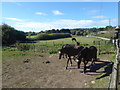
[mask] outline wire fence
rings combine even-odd
[[[57,53],[60,48],[63,48],[61,47],[65,44],[77,44],[75,42],[69,41],[61,41],[57,42],[59,41],[55,41],[49,42],[51,41],[47,42],[49,41],[43,41],[45,42],[31,43],[16,43],[15,48],[17,48],[17,50],[24,51],[28,50],[36,52],[49,53]],[[85,43],[81,43],[80,41],[80,46],[88,47],[91,46],[96,46],[98,50],[98,54],[100,55],[101,54],[109,53],[107,54],[111,53],[115,53],[115,50],[113,45],[108,41],[100,40],[102,41],[94,41],[90,42],[88,41]]]

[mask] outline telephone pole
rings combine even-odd
[[[111,19],[109,19],[109,26],[111,26]]]

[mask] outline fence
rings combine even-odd
[[[57,53],[58,49],[59,49],[63,46],[61,45],[68,44],[77,44],[75,42],[69,41],[64,42],[66,41],[54,41],[50,42],[48,41],[44,41],[46,42],[32,43],[20,43],[16,44],[17,49],[20,50],[25,50],[40,51],[42,52],[47,51],[45,52],[52,50],[52,51],[56,51]],[[110,50],[111,47],[109,41],[106,41],[103,40],[99,41],[95,41],[91,42],[91,40],[89,43],[89,41],[82,43],[80,41],[80,45],[84,46],[84,47],[93,45],[97,47],[98,49],[98,54],[100,55],[102,53],[106,54],[107,53],[112,53],[110,52],[114,53],[114,50],[112,49]]]
[[[93,41],[93,45],[97,47],[99,56],[101,54],[111,54],[115,53],[115,52],[114,47],[115,49],[114,45],[111,43],[109,42],[111,41]],[[112,48],[113,46],[114,48]]]
[[[117,53],[116,51],[117,55],[116,53],[116,59],[113,66],[112,71],[112,72],[109,85],[108,89],[111,90],[112,89],[113,90],[117,90],[117,88],[119,80],[119,67],[120,53],[120,48],[118,46],[118,41],[116,41],[116,47],[117,51],[116,49]]]

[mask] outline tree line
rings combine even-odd
[[[25,32],[17,30],[13,27],[10,26],[6,24],[2,24],[1,26],[0,24],[0,29],[2,33],[0,33],[0,35],[2,38],[2,45],[10,45],[16,43],[18,41],[22,41],[37,40],[49,40],[53,39],[64,38],[71,37],[71,35],[83,36],[87,35],[91,33],[95,33],[94,34],[100,31],[108,31],[115,28],[116,27],[108,26],[104,27],[106,28],[84,28],[68,29],[55,29],[42,31],[35,33],[37,32]],[[32,39],[29,39],[25,37],[27,36],[34,36],[32,35],[36,36]]]
[[[50,29],[52,30],[48,30],[37,32],[39,33],[33,32],[29,31],[31,32],[26,32],[26,35],[29,36],[35,35],[43,33],[49,34],[54,33],[69,33],[70,34],[71,33],[70,29],[59,29],[61,30],[57,29]]]
[[[32,32],[25,32],[17,30],[13,27],[10,26],[6,24],[2,24],[4,25],[0,25],[0,29],[2,33],[0,34],[2,38],[2,45],[11,45],[17,42],[26,42],[32,40],[49,40],[53,39],[64,38],[71,37],[70,32],[70,30],[66,29],[56,30],[52,29],[54,30],[47,30],[43,32],[44,31],[38,32],[40,33]],[[35,38],[31,39],[26,38],[26,36],[30,36],[28,35],[33,36],[31,35],[36,35]]]
[[[107,27],[102,28],[104,27],[96,28],[97,27],[89,28],[83,28],[69,29],[54,29],[42,31],[38,32],[39,33],[33,32],[26,32],[26,35],[29,36],[36,35],[42,33],[48,33],[46,34],[55,33],[68,33],[74,35],[81,36],[85,36],[91,33],[94,33],[95,34],[101,31],[108,31],[113,30],[116,28],[111,26],[105,26]]]

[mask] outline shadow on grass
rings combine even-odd
[[[104,72],[105,73],[101,76],[95,79],[100,79],[110,75],[112,72],[113,63],[111,63],[106,66],[108,67],[105,67]]]
[[[86,75],[100,75],[101,74],[103,75],[101,76],[96,78],[96,79],[100,79],[110,75],[112,72],[113,63],[105,61],[96,61],[101,63],[97,63],[91,67],[89,71],[87,69],[87,72],[91,72]],[[104,71],[96,71],[102,68],[104,68]],[[90,67],[89,65],[88,67]],[[102,73],[103,73],[104,74],[102,74]]]
[[[113,63],[112,62],[108,62],[108,61],[100,61],[100,60],[99,61],[96,61],[96,63],[92,67],[90,65],[89,66],[87,66],[87,69],[89,69],[89,70],[86,70],[87,73],[85,73],[86,75],[92,75],[92,76],[95,76],[96,75],[97,76],[97,75],[102,75],[98,77],[96,79],[100,79],[110,75],[112,72]],[[78,68],[76,67],[77,65],[71,65],[75,67],[68,67],[68,69],[78,69]],[[84,69],[84,66],[80,66],[80,68],[79,69],[82,69],[82,71],[80,71],[80,73],[84,73],[83,70]],[[100,70],[101,69],[103,68],[103,71]],[[99,71],[98,71],[99,70]]]

